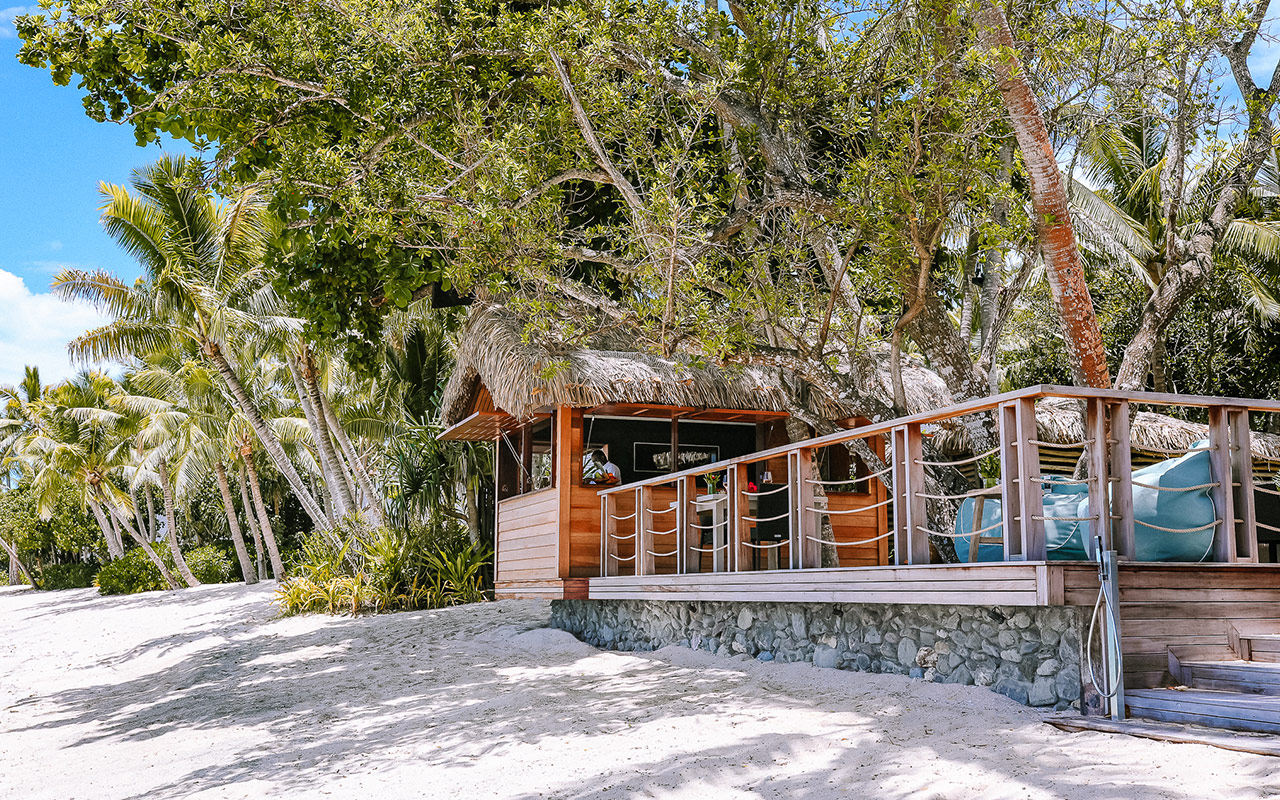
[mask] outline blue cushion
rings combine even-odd
[[[1211,554],[1216,514],[1211,497],[1211,487],[1182,492],[1162,491],[1150,487],[1183,488],[1208,484],[1213,481],[1209,452],[1200,450],[1134,471],[1133,501],[1135,522],[1136,556],[1137,561],[1198,562],[1206,560]],[[1089,516],[1088,485],[1058,476],[1044,476],[1043,497],[1047,557],[1051,560],[1087,560],[1092,557],[1093,543],[1089,534],[1090,522],[1068,519]],[[967,498],[962,504],[956,519],[955,534],[963,534],[973,530],[974,498]],[[1001,522],[1000,499],[986,498],[980,527],[985,528]],[[1003,561],[1002,544],[979,544],[978,560],[984,562]],[[970,543],[969,538],[955,538],[955,548],[961,562],[968,562]],[[998,526],[982,535],[988,537],[1002,536],[1002,527]],[[1160,529],[1202,529],[1174,533]],[[1203,447],[1208,442],[1196,442],[1192,449]]]

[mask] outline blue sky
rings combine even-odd
[[[136,266],[104,233],[98,221],[98,182],[126,183],[133,169],[155,159],[162,151],[157,147],[137,148],[131,129],[93,122],[85,115],[75,86],[55,87],[47,72],[23,66],[15,59],[20,45],[10,20],[24,9],[0,8],[0,109],[0,151],[3,155],[3,188],[0,192],[0,220],[4,220],[0,244],[0,384],[16,383],[26,363],[38,364],[47,383],[68,376],[74,372],[65,355],[66,340],[102,321],[92,309],[65,304],[48,294],[51,277],[62,267],[105,268],[131,280],[139,274]]]

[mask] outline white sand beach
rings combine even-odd
[[[1280,760],[1194,745],[1168,744],[1096,733],[1065,734],[1043,723],[1043,715],[981,688],[932,684],[910,679],[723,658],[679,648],[639,654],[603,652],[545,627],[547,605],[536,602],[505,602],[445,610],[380,616],[276,618],[268,583],[104,599],[91,590],[42,593],[0,588],[0,796],[39,799],[339,797],[400,798],[963,798],[1232,798],[1280,796]]]

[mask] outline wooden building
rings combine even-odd
[[[625,484],[748,455],[789,442],[786,392],[763,370],[751,368],[732,370],[687,364],[637,352],[591,348],[554,353],[525,343],[520,330],[494,315],[481,313],[468,324],[444,398],[444,439],[496,442],[496,533],[495,580],[497,597],[585,597],[586,580],[602,573],[600,490],[608,487],[584,477],[584,463],[592,450],[602,450],[621,473]],[[844,449],[834,449],[816,466],[824,475],[857,478],[824,493],[833,512],[830,534],[838,542],[853,542],[886,519],[887,494],[882,483],[865,479],[868,467]],[[789,538],[787,523],[775,517],[787,507],[781,491],[788,467],[782,458],[755,464],[743,476],[742,491],[758,511],[747,538],[770,543]],[[678,512],[709,521],[726,512],[727,473],[709,484],[706,475],[690,483],[687,506]],[[833,566],[888,564],[888,542],[883,538],[862,547],[839,548]],[[675,488],[662,488],[646,494],[646,502],[665,511],[640,511],[653,526],[672,529],[677,515]],[[716,558],[695,543],[689,553],[656,556],[658,566],[711,572]],[[822,398],[821,411],[847,428],[859,423],[848,403]],[[922,407],[946,400],[939,385],[913,380],[911,399]],[[776,548],[762,548],[749,563],[761,569],[778,566]],[[880,517],[858,520],[844,512],[875,505]],[[623,513],[634,514],[638,493],[621,499]]]

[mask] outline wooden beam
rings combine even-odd
[[[1112,405],[1110,414],[1111,424],[1111,437],[1115,440],[1111,445],[1111,472],[1116,479],[1113,483],[1112,510],[1114,515],[1113,524],[1113,543],[1121,559],[1136,559],[1136,540],[1133,501],[1132,474],[1133,470],[1132,459],[1130,421],[1131,407],[1127,400]]]
[[[1236,560],[1256,563],[1258,559],[1258,547],[1254,484],[1252,468],[1251,431],[1248,410],[1231,410],[1227,412],[1229,441],[1234,478],[1233,495],[1235,539],[1236,543]]]
[[[652,554],[655,550],[655,538],[652,533],[654,529],[653,496],[653,487],[644,486],[637,489],[637,511],[636,518],[639,522],[636,549],[637,575],[654,575],[656,571],[656,563],[655,558]]]
[[[1016,401],[999,406],[998,415],[999,454],[1001,468],[1002,534],[1005,560],[1023,560],[1023,543],[1021,509],[1021,492],[1025,482],[1022,476],[1020,437]]]
[[[572,558],[572,488],[581,483],[582,410],[559,405],[553,416],[552,444],[553,452],[553,484],[558,494],[559,518],[559,569],[561,577],[568,577]]]
[[[1040,477],[1038,438],[1038,425],[1036,415],[1036,402],[1034,398],[1019,398],[1015,408],[1015,420],[1017,431],[1020,490],[1018,514],[1021,518],[1021,559],[1033,561],[1043,561],[1046,557],[1046,547],[1042,488],[1037,481]]]
[[[814,466],[815,460],[813,449],[804,448],[796,452],[790,462],[789,477],[792,487],[791,496],[793,507],[793,527],[791,551],[793,568],[801,569],[821,567],[821,546],[818,541],[822,515],[810,510],[815,507],[816,497],[815,485],[809,481],[818,479]]]
[[[1215,561],[1227,563],[1236,561],[1237,550],[1233,484],[1234,478],[1232,453],[1230,449],[1231,441],[1227,410],[1219,406],[1211,406],[1209,410],[1209,437],[1211,449],[1209,453],[1212,467],[1213,480],[1218,484],[1210,491],[1216,513],[1222,522],[1214,528],[1213,553]]]

